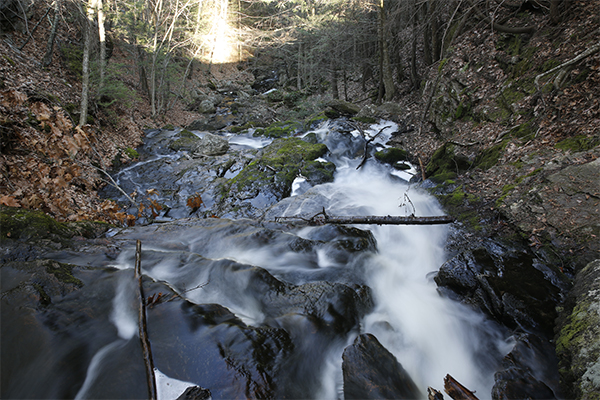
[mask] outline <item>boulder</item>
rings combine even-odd
[[[422,394],[412,379],[397,360],[395,356],[382,346],[375,336],[371,334],[362,334],[356,338],[353,344],[344,350],[342,366],[344,385],[344,398],[348,400],[353,399],[409,399],[424,398]]]
[[[228,141],[224,138],[220,136],[208,133],[206,133],[202,139],[202,140],[197,143],[192,151],[192,157],[211,156],[222,155],[226,153],[229,149],[229,145]]]
[[[559,303],[568,290],[569,285],[564,275],[553,266],[547,265],[537,258],[523,250],[505,248],[498,243],[489,241],[479,248],[464,250],[442,265],[434,280],[441,287],[441,291],[459,299],[463,302],[471,305],[511,328],[520,328],[526,331],[539,333],[548,337],[553,335],[554,321],[557,315],[555,305]]]
[[[332,99],[327,104],[329,109],[325,111],[329,117],[334,118],[340,116],[353,116],[359,113],[360,107],[352,103],[341,100]]]
[[[556,349],[559,361],[563,394],[565,398],[590,399],[596,398],[600,392],[600,258],[586,265],[582,271],[577,274],[573,288],[570,294],[568,303],[572,306],[563,312],[559,320],[556,341]]]

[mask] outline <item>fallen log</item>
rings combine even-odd
[[[474,394],[474,392],[470,391],[450,375],[448,374],[444,379],[444,390],[452,399],[457,400],[479,400]]]
[[[337,224],[362,224],[385,225],[430,225],[449,224],[455,221],[451,216],[430,216],[418,217],[413,215],[409,216],[342,216],[329,216],[323,211],[307,219],[301,216],[281,217],[276,217],[274,222],[281,222],[291,220],[297,220],[312,225]]]
[[[146,311],[146,303],[143,288],[141,268],[141,241],[137,240],[136,244],[135,265],[135,276],[138,281],[138,288],[140,303],[139,311],[138,315],[139,319],[139,334],[143,352],[148,388],[148,400],[157,400],[157,393],[156,380],[150,343],[147,330]]]

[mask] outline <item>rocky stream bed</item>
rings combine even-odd
[[[324,210],[349,215],[370,210],[371,205],[344,205],[349,194],[330,183],[356,168],[366,149],[386,153],[385,144],[399,129],[396,123],[382,120],[368,129],[370,137],[386,132],[370,143],[348,119],[343,118],[293,130],[279,138],[252,135],[254,130],[237,135],[174,128],[148,131],[137,162],[112,175],[120,189],[107,187],[102,195],[129,205],[129,214],[139,213],[136,226],[120,228],[98,223],[59,223],[44,214],[2,206],[1,262],[2,284],[2,398],[146,398],[148,391],[137,326],[133,269],[135,240],[142,241],[143,286],[147,304],[148,330],[157,374],[192,386],[182,398],[246,398],[425,398],[429,384],[403,351],[411,347],[409,334],[384,318],[373,324],[369,322],[385,308],[373,277],[388,247],[398,247],[398,254],[414,254],[404,247],[422,233],[418,230],[403,231],[400,242],[387,242],[378,227],[325,225],[309,228],[277,217],[312,216]],[[598,324],[600,265],[593,261],[571,282],[558,265],[520,239],[477,235],[461,221],[424,235],[429,241],[413,255],[426,268],[418,280],[450,304],[476,316],[476,322],[460,319],[480,347],[473,350],[473,362],[492,382],[462,381],[490,391],[474,393],[481,399],[593,398],[600,387],[600,339]],[[407,160],[394,160],[410,171],[393,170],[382,155],[368,158],[363,175],[385,170],[385,185],[400,185],[405,196],[404,212],[435,214],[443,210],[429,193],[438,191],[442,203],[452,191],[429,180],[423,182]],[[597,172],[597,162],[557,172],[546,179],[565,189],[597,197],[597,189],[589,177]],[[516,203],[510,208],[516,221],[528,221],[518,216],[533,205]],[[159,381],[159,398],[179,397],[163,390],[175,381]],[[430,360],[423,356],[422,362],[435,364],[447,356],[441,351]],[[401,306],[419,313],[419,306],[409,300]],[[427,325],[444,331],[445,322],[433,320]],[[376,203],[385,202],[381,196],[371,199]],[[530,196],[548,190],[542,186]],[[423,312],[421,321],[433,318]]]

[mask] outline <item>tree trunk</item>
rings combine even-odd
[[[100,71],[100,78],[98,90],[101,91],[103,88],[105,81],[106,59],[107,61],[106,52],[106,39],[104,23],[104,16],[102,0],[97,0],[96,8],[97,6],[98,28],[100,47],[99,67]]]
[[[431,24],[429,21],[430,16],[428,10],[429,12],[429,3],[427,2],[422,5],[422,10],[421,8],[422,13],[423,21],[425,21],[425,25],[423,30],[424,60],[426,66],[432,65],[432,56],[431,41],[432,43],[431,33],[432,29]]]
[[[381,60],[380,64],[381,70],[380,72],[384,90],[384,101],[391,101],[395,93],[395,89],[391,65],[387,40],[384,29],[385,27],[385,17],[384,0],[380,0],[379,9],[379,35],[381,56]]]
[[[47,67],[51,64],[53,52],[54,45],[57,32],[57,29],[60,18],[60,0],[55,0],[54,5],[54,17],[51,31],[48,39],[46,52],[43,59],[42,64],[43,67]]]
[[[339,99],[338,77],[338,73],[334,53],[332,53],[330,57],[330,61],[331,81],[331,90],[333,99]]]
[[[85,23],[85,37],[82,66],[82,92],[81,99],[80,118],[78,126],[86,125],[88,113],[88,100],[90,88],[89,87],[90,70],[89,65],[92,32],[92,28],[94,21],[94,16],[96,0],[89,0],[87,7],[87,19]]]
[[[416,5],[416,0],[413,0],[413,13],[412,11],[413,19],[413,31],[411,55],[411,78],[413,85],[413,90],[419,90],[420,86],[420,76],[419,78],[416,62],[417,41],[417,37],[418,17],[416,11],[417,3]]]
[[[560,8],[562,1],[563,0],[551,0],[550,3],[550,20],[552,24],[556,25],[560,23],[561,21],[561,15]]]

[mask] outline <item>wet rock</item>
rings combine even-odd
[[[358,114],[360,110],[360,107],[356,105],[346,101],[333,99],[327,103],[328,109],[324,112],[331,118],[337,118],[341,116],[352,116]]]
[[[587,265],[584,269],[577,274],[574,286],[570,294],[566,309],[562,313],[557,327],[556,350],[559,357],[559,363],[563,393],[566,398],[592,399],[600,393],[600,260],[595,260]]]
[[[188,151],[192,150],[197,144],[200,140],[200,138],[191,132],[187,130],[183,130],[177,134],[174,138],[175,140],[169,144],[169,148],[174,151],[179,151],[183,150]]]
[[[203,136],[202,140],[196,143],[192,151],[193,157],[222,155],[226,153],[229,149],[229,145],[228,141],[224,138],[220,136],[208,133]]]
[[[293,181],[300,173],[310,180],[313,179],[318,182],[332,181],[334,166],[330,163],[313,162],[319,157],[323,156],[328,150],[324,144],[311,144],[298,138],[286,138],[284,139],[277,139],[264,149],[260,158],[250,163],[237,175],[223,185],[222,192],[227,194],[222,197],[223,201],[220,205],[220,214],[226,213],[235,208],[245,207],[245,216],[255,217],[258,213],[262,214],[265,208],[290,195]]]
[[[434,279],[439,286],[450,290],[457,295],[460,300],[475,307],[512,328],[519,327],[528,331],[540,332],[548,337],[552,336],[556,312],[555,307],[565,295],[569,287],[567,280],[556,268],[545,264],[524,250],[510,249],[493,242],[487,242],[482,247],[461,252],[443,265]]]
[[[211,394],[209,390],[196,386],[192,387],[188,387],[176,400],[208,400],[211,398]]]
[[[196,130],[199,131],[217,131],[222,129],[230,125],[235,121],[235,117],[231,114],[215,115],[210,117],[196,120],[187,126],[186,129],[192,131]]]
[[[356,338],[353,344],[344,350],[342,367],[344,382],[344,399],[410,399],[423,398],[422,394],[412,379],[393,355],[379,343],[375,336],[368,334],[362,334]]]
[[[491,393],[494,400],[523,399],[555,399],[559,384],[559,380],[556,357],[553,346],[549,341],[533,334],[521,334],[516,338],[517,342],[511,352],[505,356],[502,362],[503,369],[495,374],[495,383]]]

